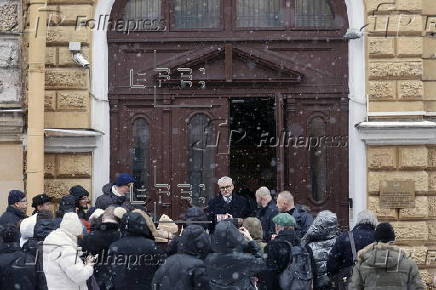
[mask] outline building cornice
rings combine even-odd
[[[421,145],[436,144],[436,122],[426,121],[407,122],[397,121],[374,121],[372,122],[362,122],[356,125],[357,128],[360,134],[360,138],[368,145]]]
[[[104,134],[94,130],[60,129],[44,129],[45,139],[45,153],[74,153],[93,152],[97,145],[97,139]]]

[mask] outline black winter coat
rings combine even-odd
[[[98,259],[94,267],[94,276],[98,285],[99,285],[101,290],[107,289],[110,287],[108,282],[111,276],[110,273],[111,267],[110,263],[108,263],[111,259],[108,254],[109,248],[111,244],[117,241],[121,238],[121,233],[118,224],[110,223],[102,223],[98,229],[84,236],[80,243],[79,243],[85,253],[89,253],[93,255],[98,255]]]
[[[267,258],[266,262],[267,266],[267,270],[263,272],[260,276],[263,281],[268,289],[280,289],[279,282],[279,276],[288,265],[290,261],[290,257],[289,246],[286,242],[292,243],[292,246],[299,246],[300,242],[296,235],[296,232],[293,230],[281,230],[275,238],[275,239],[270,241],[267,245],[265,249],[265,253],[267,254]]]
[[[29,290],[38,290],[42,289],[39,284],[35,264],[35,259],[32,255],[22,252],[18,243],[2,243],[0,250],[0,289],[5,290],[14,290],[18,289]]]
[[[250,209],[251,209],[250,205],[246,198],[239,195],[233,193],[232,197],[232,201],[229,203],[225,202],[225,201],[221,194],[220,194],[213,199],[209,201],[208,206],[208,216],[209,220],[213,222],[212,229],[217,222],[216,217],[217,214],[227,214],[225,213],[231,214],[233,218],[241,218],[243,219],[249,217],[251,213]]]
[[[208,221],[208,217],[202,209],[194,207],[190,208],[189,207],[181,217],[182,220],[187,221]],[[180,236],[175,236],[169,243],[167,248],[166,249],[168,256],[170,256],[177,253]],[[211,224],[209,223],[201,223],[200,226],[202,226],[205,230],[209,229],[210,231]]]
[[[58,228],[58,224],[52,219],[39,219],[35,224],[33,237],[28,239],[28,240],[23,246],[23,251],[28,254],[34,258],[39,288],[37,289],[43,290],[47,290],[47,284],[45,275],[43,271],[43,247],[42,243],[47,236],[53,231]]]
[[[209,281],[206,272],[206,268],[202,259],[210,250],[210,240],[208,235],[200,225],[189,225],[184,231],[179,241],[178,253],[168,258],[156,273],[153,279],[153,285],[157,285],[155,290],[205,290],[209,289]]]
[[[297,236],[300,239],[304,238],[303,237],[307,232],[309,228],[312,224],[314,220],[312,214],[305,209],[300,205],[296,205],[294,209],[291,209],[291,210],[287,212],[292,215],[295,219],[297,224],[296,230]]]
[[[130,203],[129,202],[128,196],[119,196],[115,195],[112,191],[112,186],[114,185],[110,183],[105,185],[104,185],[102,189],[103,195],[99,196],[96,200],[95,205],[96,208],[99,208],[104,210],[108,207],[112,205],[115,206],[125,206]]]
[[[10,224],[14,225],[18,227],[18,223],[22,220],[28,217],[25,213],[18,209],[14,207],[10,206],[8,206],[6,210],[2,215],[0,218],[0,225],[3,226]]]
[[[112,260],[111,264],[111,283],[114,290],[124,289],[135,290],[152,290],[152,280],[154,275],[160,264],[163,264],[165,256],[162,250],[158,248],[152,239],[152,235],[146,224],[145,220],[140,213],[131,213],[124,215],[122,222],[122,228],[126,231],[121,239],[111,244],[109,251],[109,256]]]
[[[278,209],[277,208],[275,200],[271,200],[265,208],[260,208],[257,214],[257,217],[261,222],[263,233],[263,238],[265,241],[269,241],[271,239],[271,235],[275,233],[275,226],[272,220],[278,213]]]
[[[340,270],[344,268],[353,266],[353,258],[350,240],[349,239],[348,232],[344,232],[337,238],[335,244],[332,249],[329,255],[327,265],[327,270],[329,275],[333,276],[339,273]],[[356,249],[356,253],[370,244],[375,243],[374,234],[375,230],[374,226],[367,224],[356,225],[352,230]]]
[[[248,253],[243,253],[243,249],[247,247],[247,243],[242,235],[232,222],[228,221],[222,221],[217,224],[215,231],[212,237],[212,247],[215,252],[208,255],[205,262],[210,280],[209,284],[211,290],[251,290],[255,289],[251,281],[251,277],[266,269],[265,263],[262,258],[257,258],[253,255]]]

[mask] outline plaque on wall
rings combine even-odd
[[[394,209],[401,208],[415,208],[415,182],[412,180],[391,180],[389,181],[380,181],[380,208],[390,208]]]

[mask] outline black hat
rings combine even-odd
[[[52,201],[52,197],[51,197],[46,194],[39,194],[32,198],[32,207],[36,209],[38,205],[39,206],[42,205],[47,202],[51,202]]]
[[[69,193],[73,196],[78,200],[84,197],[85,196],[89,196],[89,193],[85,188],[80,185],[77,185],[70,188]]]
[[[391,224],[387,223],[380,223],[376,228],[374,235],[374,237],[377,242],[381,242],[386,243],[395,241],[395,233],[393,228]]]
[[[19,241],[20,237],[20,233],[17,227],[17,226],[10,224],[6,225],[5,225],[1,233],[2,238],[4,243],[11,243]]]
[[[12,190],[9,192],[8,201],[8,205],[12,205],[16,203],[16,202],[20,202],[22,199],[26,197],[26,195],[20,190]]]
[[[74,196],[70,195],[65,195],[67,196],[62,197],[60,201],[59,208],[59,212],[63,213],[61,214],[68,212],[76,212],[76,199]]]

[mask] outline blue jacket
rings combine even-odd
[[[295,230],[299,239],[302,239],[307,232],[309,228],[312,224],[314,219],[311,213],[307,211],[300,205],[295,205],[295,208],[287,212],[292,215],[295,219],[297,224],[297,226]]]
[[[328,258],[327,267],[327,271],[329,274],[329,276],[333,276],[337,274],[342,268],[353,266],[353,258],[351,246],[348,234],[348,232],[343,232],[336,240],[336,242],[331,251]],[[361,224],[356,226],[352,230],[356,248],[356,252],[364,248],[368,245],[374,243],[374,234],[375,230],[374,226],[366,224]]]

